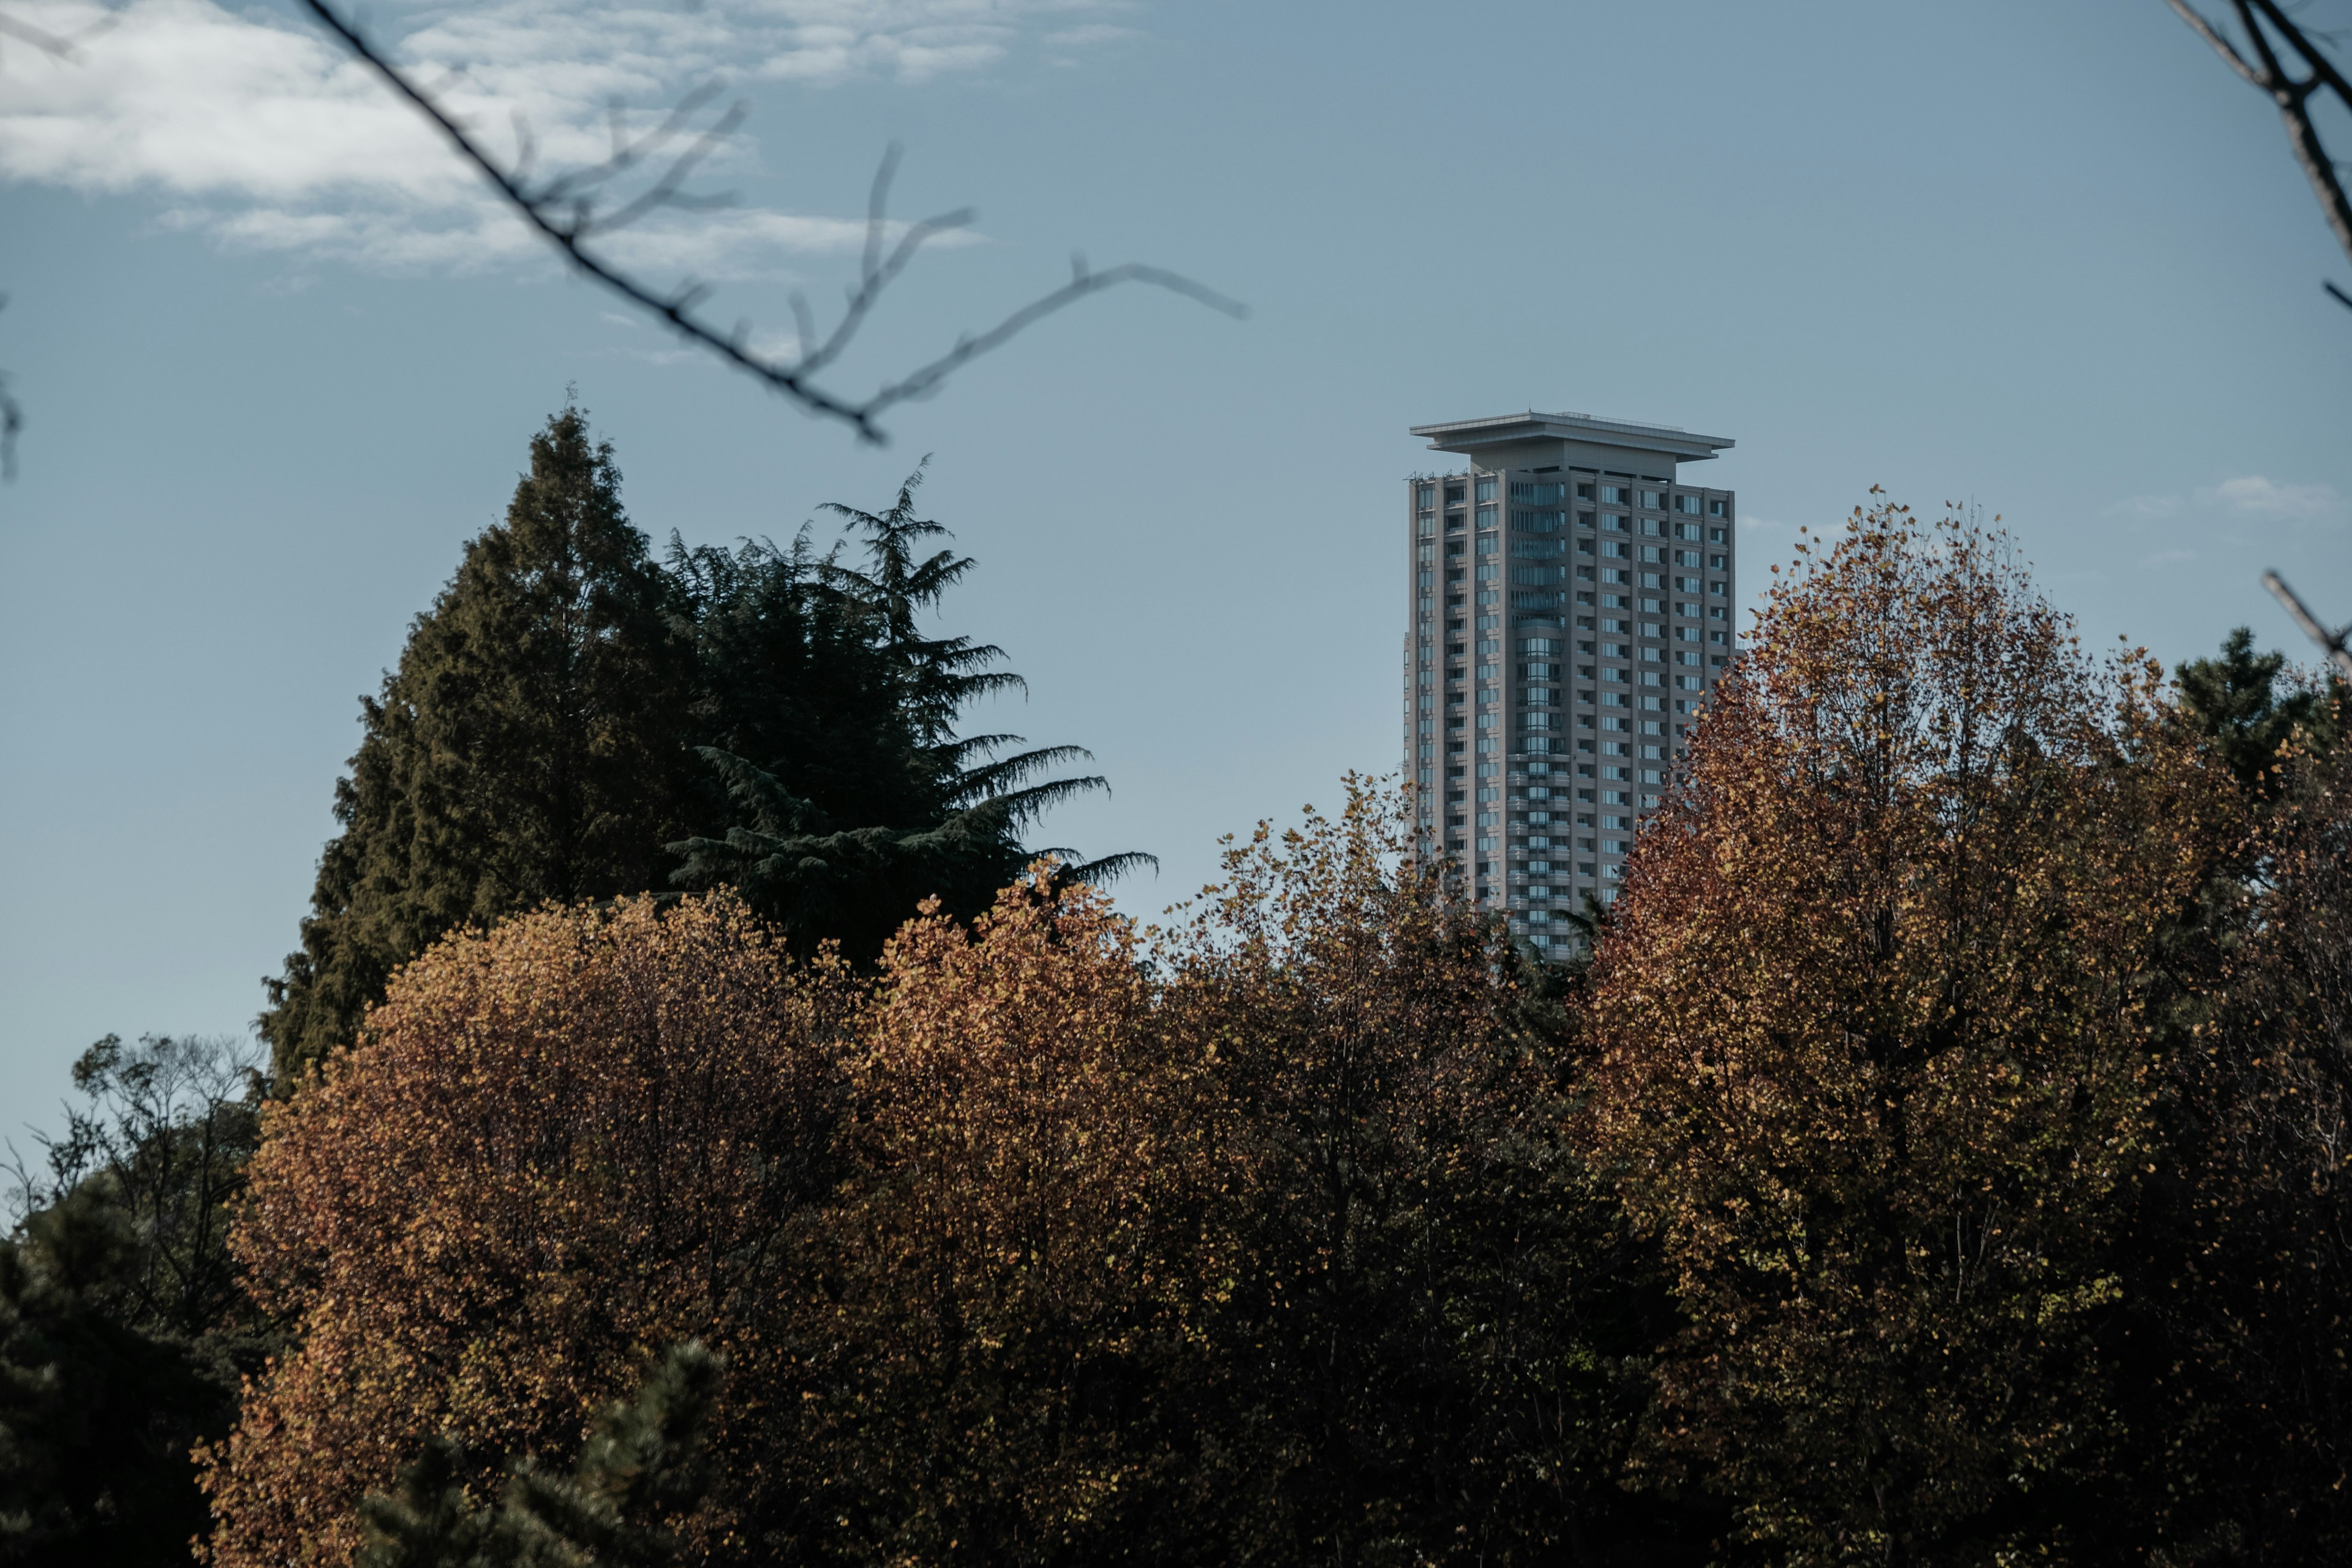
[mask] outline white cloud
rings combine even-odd
[[[2200,521],[2206,529],[2231,520],[2266,521],[2274,522],[2341,521],[2352,518],[2352,508],[2342,494],[2326,484],[2290,484],[2257,475],[2235,478],[2184,494],[2150,494],[2129,497],[2105,507],[2104,514],[2147,524]]]
[[[540,244],[414,110],[317,34],[268,12],[230,10],[216,0],[131,0],[67,62],[15,50],[0,65],[0,178],[164,198],[167,223],[207,231],[227,245],[401,268],[475,268],[541,257]],[[383,16],[374,24],[383,47],[439,89],[445,104],[505,154],[527,124],[542,170],[589,165],[608,152],[607,105],[628,104],[646,125],[690,85],[715,78],[831,85],[870,77],[910,83],[998,65],[1036,34],[1086,32],[1083,17],[1125,10],[1125,0],[761,0],[693,7],[651,0],[494,0],[482,9]],[[843,219],[749,208],[691,216],[676,211],[610,237],[606,253],[629,265],[719,279],[781,275],[792,257],[842,252],[862,239],[862,224]],[[17,0],[13,12],[57,34],[78,35],[108,15],[89,0]],[[740,134],[708,165],[715,183],[755,160],[756,145]]]
[[[2143,558],[2139,563],[2143,569],[2153,570],[2196,560],[2200,557],[2198,551],[2183,548],[2173,548],[2156,552]]]
[[[2340,518],[2346,510],[2345,500],[2329,486],[2285,484],[2260,476],[2246,476],[2229,479],[2199,494],[2203,499],[2242,515],[2286,519]]]

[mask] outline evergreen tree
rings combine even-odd
[[[190,1454],[234,1425],[240,1375],[258,1370],[268,1344],[234,1276],[225,1243],[229,1210],[257,1133],[257,1094],[236,1051],[221,1040],[151,1038],[131,1047],[110,1035],[84,1053],[73,1074],[90,1108],[68,1108],[67,1136],[44,1142],[50,1169],[45,1181],[18,1171],[22,1219],[0,1247],[0,1562],[20,1563],[183,1564],[210,1522]]]
[[[2229,634],[2218,658],[2184,662],[2176,673],[2181,718],[2194,730],[2210,737],[2239,782],[2266,799],[2274,791],[2264,773],[2278,767],[2282,747],[2300,730],[2307,744],[2324,748],[2334,740],[2333,709],[2325,688],[2290,683],[2282,690],[2280,678],[2286,662],[2283,653],[2252,653],[2251,628],[2240,627]]]
[[[326,847],[301,940],[260,1021],[281,1085],[354,1036],[393,969],[456,926],[493,921],[546,900],[576,900],[644,890],[662,879],[661,845],[687,826],[691,652],[671,616],[671,584],[625,514],[610,444],[592,441],[584,412],[567,406],[537,436],[505,520],[470,542],[457,573],[414,628],[378,699],[362,700],[364,736],[335,797],[341,834]]]
[[[832,502],[824,508],[866,537],[866,569],[844,564],[837,551],[813,561],[804,543],[790,558],[772,551],[753,563],[702,558],[695,587],[707,596],[705,647],[726,647],[747,604],[778,595],[788,579],[802,607],[797,623],[835,674],[834,696],[866,707],[867,725],[843,727],[854,740],[807,747],[813,733],[761,720],[782,704],[763,695],[778,683],[764,668],[755,679],[718,675],[714,700],[740,715],[728,739],[700,749],[732,800],[734,824],[720,836],[687,837],[669,847],[685,860],[672,880],[688,889],[730,884],[801,942],[835,938],[851,957],[866,962],[928,896],[959,917],[977,915],[1040,854],[1066,859],[1066,879],[1102,882],[1151,859],[1135,853],[1081,861],[1069,850],[1026,847],[1021,835],[1054,805],[1108,784],[1099,775],[1043,779],[1038,775],[1090,753],[1071,745],[1001,753],[1023,737],[1000,733],[958,736],[955,723],[971,700],[1008,689],[1026,690],[1020,676],[998,668],[1003,650],[963,637],[927,637],[919,621],[976,563],[946,548],[923,555],[920,544],[949,531],[914,513],[920,466],[880,515]],[[740,584],[724,614],[702,583]],[[772,749],[746,754],[746,740]]]
[[[721,1359],[691,1341],[668,1351],[634,1397],[607,1410],[568,1477],[525,1460],[512,1467],[498,1510],[478,1507],[467,1494],[462,1448],[446,1435],[431,1440],[393,1495],[371,1494],[360,1506],[367,1538],[355,1558],[360,1568],[661,1568],[679,1556],[680,1542],[665,1522],[692,1510],[709,1490],[711,1478],[703,1446],[722,1371]]]
[[[732,884],[804,946],[830,938],[864,961],[930,895],[959,916],[981,912],[1036,854],[1021,835],[1051,805],[1105,784],[1099,777],[1040,778],[1085,752],[1071,746],[1011,752],[1019,736],[955,734],[962,707],[980,696],[1024,686],[991,645],[925,635],[919,622],[975,563],[919,545],[945,529],[913,513],[919,468],[885,514],[828,507],[865,538],[864,571],[810,543],[689,549],[674,534],[664,563],[624,515],[610,444],[593,443],[582,411],[566,407],[538,437],[505,521],[470,542],[457,574],[412,630],[398,668],[363,707],[364,737],[335,798],[341,832],[324,851],[302,936],[260,1022],[281,1087],[355,1036],[393,971],[455,927],[491,922],[546,900],[601,900],[664,887]],[[1072,866],[1069,875],[1105,879],[1142,858],[1125,855]]]

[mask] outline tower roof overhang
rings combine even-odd
[[[1594,467],[1662,460],[1668,465],[1707,459],[1736,445],[1732,439],[1695,434],[1676,427],[1639,424],[1571,413],[1530,412],[1410,427],[1410,434],[1425,439],[1430,449],[1464,455],[1487,468],[1539,467],[1538,459]]]

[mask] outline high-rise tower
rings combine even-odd
[[[1681,482],[1677,468],[1733,447],[1729,439],[1580,415],[1531,413],[1412,427],[1432,449],[1466,457],[1466,469],[1406,480],[1408,607],[1404,680],[1407,774],[1419,784],[1420,835],[1461,864],[1478,902],[1501,910],[1541,951],[1575,945],[1555,913],[1579,908],[1584,891],[1612,897],[1638,816],[1657,805],[1701,701],[1734,652],[1734,495]]]

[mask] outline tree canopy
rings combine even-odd
[[[925,633],[922,623],[974,561],[916,546],[945,529],[912,511],[919,469],[884,514],[829,508],[863,538],[871,564],[863,572],[802,533],[788,550],[748,539],[733,551],[673,541],[663,561],[625,514],[612,446],[593,439],[584,412],[567,406],[535,438],[505,519],[469,542],[456,575],[412,627],[397,667],[362,708],[363,739],[334,795],[340,835],[326,847],[300,938],[260,1020],[281,1088],[357,1036],[393,972],[449,930],[488,923],[539,905],[733,883],[805,948],[830,938],[863,963],[928,895],[961,917],[980,912],[1031,855],[1020,837],[1049,806],[1103,780],[1042,776],[1084,752],[1062,746],[1001,754],[1018,736],[956,734],[961,710],[978,697],[1021,686],[995,647]],[[1116,875],[1133,857],[1087,864],[1091,876]]]

